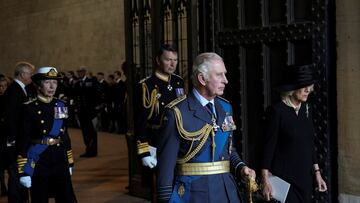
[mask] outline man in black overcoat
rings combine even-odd
[[[96,124],[97,106],[99,103],[99,98],[100,98],[99,94],[98,83],[95,78],[90,78],[87,74],[87,70],[85,67],[81,67],[77,72],[79,77],[78,81],[75,83],[74,90],[74,98],[75,110],[78,116],[79,121],[82,132],[84,143],[86,147],[85,153],[84,153],[79,156],[84,157],[93,157],[97,156],[97,133],[95,124]]]
[[[8,87],[5,93],[4,124],[4,133],[2,133],[2,136],[6,136],[6,152],[7,156],[6,165],[9,175],[8,186],[8,203],[19,202],[23,202],[27,199],[26,195],[27,193],[25,189],[19,184],[19,180],[17,172],[16,151],[16,139],[21,132],[21,128],[18,127],[22,118],[21,119],[22,111],[22,106],[24,102],[27,102],[27,98],[28,94],[25,88],[28,85],[32,82],[31,77],[34,71],[34,66],[27,62],[18,62],[15,67],[14,76],[14,80],[12,84]]]

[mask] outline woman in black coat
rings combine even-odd
[[[270,184],[269,177],[272,174],[277,176],[291,184],[286,200],[287,203],[306,203],[311,202],[311,197],[313,190],[313,179],[315,179],[316,186],[319,191],[323,192],[327,190],[327,186],[321,175],[314,148],[314,129],[312,117],[312,109],[307,102],[308,96],[313,90],[313,85],[315,81],[313,77],[311,66],[305,66],[297,67],[293,66],[286,69],[290,72],[286,76],[287,81],[283,85],[279,87],[282,101],[268,108],[266,114],[265,141],[262,167],[263,195],[268,202],[273,196],[273,189]]]

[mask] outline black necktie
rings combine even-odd
[[[206,107],[208,108],[209,112],[212,116],[212,117],[216,119],[216,117],[213,107],[213,105],[210,101],[207,105],[206,103]]]

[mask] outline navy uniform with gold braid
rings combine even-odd
[[[187,97],[183,96],[168,105],[163,118],[163,125],[159,142],[158,150],[157,189],[158,202],[241,202],[241,198],[237,189],[235,177],[240,177],[241,169],[245,166],[232,143],[232,131],[236,129],[235,125],[232,118],[232,109],[229,102],[219,97],[214,98],[214,103],[216,111],[216,120],[211,114],[197,99],[192,91]]]
[[[32,202],[43,202],[48,200],[49,196],[54,196],[58,202],[75,202],[71,181],[71,175],[69,169],[74,163],[70,139],[67,130],[65,121],[67,117],[66,107],[63,101],[55,98],[49,99],[38,95],[38,97],[32,101],[28,102],[24,104],[23,126],[24,131],[17,140],[18,152],[18,169],[20,176],[31,176],[32,184],[31,189]]]
[[[138,110],[136,119],[135,134],[137,138],[137,151],[140,158],[150,156],[149,145],[156,146],[155,136],[157,135],[160,127],[161,121],[161,115],[166,105],[175,99],[179,96],[184,94],[184,86],[182,78],[180,76],[173,74],[169,76],[156,71],[153,75],[140,81],[139,84],[139,93],[138,97],[142,97],[137,109]]]

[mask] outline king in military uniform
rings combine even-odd
[[[38,89],[38,94],[37,98],[24,104],[24,110],[22,126],[23,131],[16,141],[18,149],[18,171],[20,175],[20,183],[25,187],[30,188],[31,198],[31,202],[43,203],[48,202],[49,195],[55,197],[56,202],[73,203],[75,200],[71,182],[71,176],[73,164],[74,163],[70,140],[65,123],[65,120],[68,116],[67,108],[62,100],[53,97],[56,91],[58,81],[61,77],[55,68],[51,67],[41,67],[32,78]]]
[[[225,86],[228,82],[226,76],[226,69],[222,58],[218,55],[214,53],[203,53],[196,58],[193,67],[193,82],[194,88],[188,96],[183,96],[172,102],[167,105],[164,113],[163,122],[159,138],[158,147],[157,186],[157,196],[158,202],[190,202],[194,203],[199,202],[203,203],[210,202],[216,203],[221,202],[242,202],[242,198],[237,188],[237,182],[243,178],[255,179],[255,171],[249,168],[240,158],[232,141],[233,137],[232,133],[236,128],[235,124],[232,117],[232,108],[229,102],[219,96],[223,94]]]
[[[151,76],[140,81],[138,88],[138,95],[141,99],[137,107],[135,133],[137,140],[137,148],[138,154],[142,161],[142,164],[147,168],[143,168],[143,182],[145,186],[149,186],[152,181],[152,173],[148,168],[154,168],[158,164],[155,156],[156,140],[158,136],[158,131],[160,127],[161,115],[166,105],[184,93],[184,86],[182,78],[174,73],[176,69],[178,57],[176,50],[169,45],[166,44],[161,46],[156,58],[156,68],[154,72]]]

